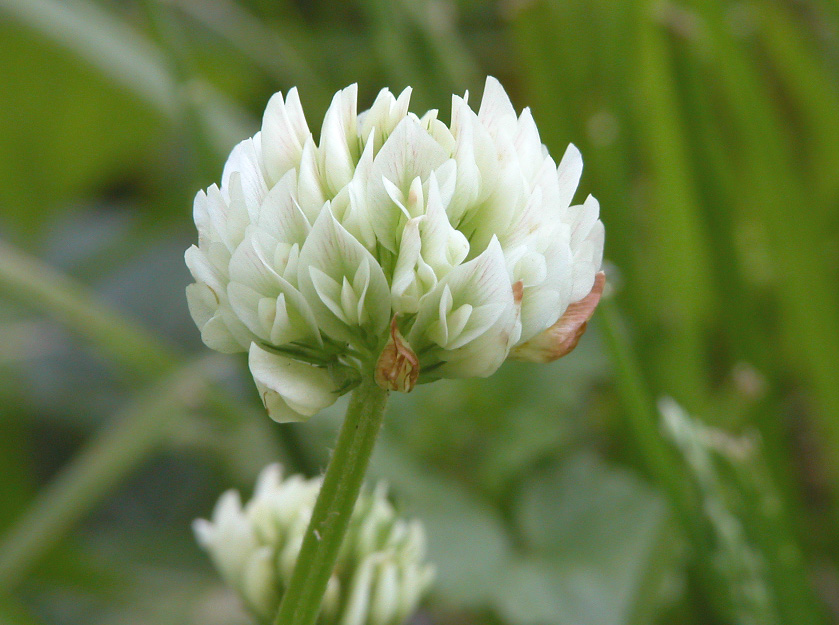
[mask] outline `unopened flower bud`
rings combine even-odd
[[[223,579],[237,591],[244,605],[262,624],[272,622],[292,573],[321,483],[320,478],[308,479],[294,476],[283,479],[279,465],[271,465],[261,472],[253,498],[243,506],[237,492],[229,491],[220,498],[210,521],[199,519],[194,522],[194,530],[199,543],[210,555]],[[348,532],[342,545],[334,571],[328,582],[318,623],[322,625],[402,625],[413,612],[432,581],[433,569],[425,560],[425,533],[417,521],[407,522],[399,518],[381,486],[372,492],[362,492],[350,520]]]

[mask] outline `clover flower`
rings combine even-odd
[[[199,519],[193,523],[198,543],[207,550],[224,580],[235,589],[248,609],[262,622],[271,623],[295,564],[321,483],[320,478],[308,479],[293,475],[283,480],[280,465],[269,465],[259,476],[253,498],[243,507],[237,490],[226,491],[219,500],[210,521]],[[419,522],[401,520],[385,496],[384,489],[380,487],[372,492],[363,492],[357,503],[321,608],[319,623],[350,625],[401,625],[415,610],[433,577],[433,568],[425,562],[425,534]]]
[[[410,88],[397,97],[383,89],[369,110],[358,114],[355,84],[337,93],[326,113],[317,143],[307,125],[296,89],[270,98],[259,133],[236,146],[224,167],[221,183],[197,194],[193,208],[200,241],[185,253],[195,283],[186,289],[190,310],[207,346],[223,352],[248,351],[250,368],[269,414],[278,421],[303,420],[329,405],[372,370],[383,389],[409,391],[418,383],[446,377],[489,376],[508,358],[546,362],[568,353],[574,347],[603,290],[601,264],[604,236],[597,200],[590,196],[580,206],[571,204],[583,168],[580,152],[570,144],[558,167],[543,144],[529,109],[517,115],[501,84],[488,77],[478,113],[469,108],[466,97],[453,96],[450,125],[443,123],[434,109],[420,117],[408,111]]]

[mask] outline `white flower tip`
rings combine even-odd
[[[234,489],[231,489],[224,492],[219,499],[213,511],[213,523],[218,523],[227,519],[236,517],[241,514],[242,506],[239,492]]]
[[[211,522],[202,518],[193,520],[192,529],[195,536],[196,540],[203,549],[208,549],[213,542],[214,533],[214,527]]]
[[[404,622],[415,609],[428,584],[431,567],[424,562],[424,534],[418,521],[407,522],[399,517],[386,497],[385,484],[380,482],[372,491],[364,489],[353,511],[348,533],[333,573],[328,582],[321,616],[330,622],[345,625],[384,625]],[[245,507],[246,512],[214,524],[202,519],[195,520],[193,526],[198,542],[205,548],[224,580],[235,588],[245,604],[261,621],[270,619],[276,612],[283,592],[289,581],[322,483],[319,478],[306,479],[298,475],[281,479],[279,465],[271,465],[260,471],[254,495]],[[228,492],[222,497],[227,502],[216,506],[226,508],[241,503]],[[265,492],[266,482],[271,482],[271,492]]]
[[[280,463],[272,463],[263,468],[258,477],[255,492],[255,498],[276,491],[282,482],[283,468]]]

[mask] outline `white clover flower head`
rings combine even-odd
[[[291,476],[284,479],[279,465],[269,465],[259,476],[253,498],[243,506],[237,491],[223,493],[216,506],[211,521],[199,519],[192,524],[199,544],[208,552],[223,579],[236,590],[246,607],[262,622],[271,623],[293,570],[322,480]],[[401,625],[416,609],[433,578],[433,567],[425,561],[426,544],[424,530],[419,522],[402,520],[387,499],[384,488],[380,486],[373,491],[363,491],[354,509],[346,536],[329,582],[318,622],[324,625]]]
[[[317,143],[308,127],[296,89],[270,98],[260,132],[235,147],[225,166],[221,183],[197,194],[193,210],[200,241],[186,252],[186,262],[196,282],[186,289],[190,310],[206,345],[223,352],[249,351],[249,365],[270,415],[278,421],[302,420],[320,411],[371,371],[384,389],[410,391],[416,383],[447,377],[489,376],[508,358],[546,362],[568,353],[574,347],[603,290],[601,265],[604,237],[598,202],[590,195],[581,206],[571,204],[583,168],[579,151],[571,144],[557,167],[541,140],[529,109],[517,115],[503,87],[489,77],[477,114],[462,97],[453,96],[450,125],[441,122],[435,109],[420,117],[408,111],[409,88],[396,97],[384,89],[367,112],[357,113],[355,84],[337,93],[326,113]]]

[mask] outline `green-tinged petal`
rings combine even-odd
[[[388,192],[398,191],[403,205],[407,204],[411,184],[417,176],[422,180],[427,179],[433,170],[441,166],[450,156],[426,131],[415,116],[408,116],[401,121],[376,155],[372,165],[367,192],[370,218],[378,240],[387,249],[393,252],[397,252],[397,244],[401,235],[400,228],[407,220],[399,206]]]
[[[359,142],[357,132],[357,85],[353,84],[335,94],[331,104],[325,115],[321,131],[319,149],[321,157],[323,178],[327,192],[332,196],[338,193],[353,177],[356,162],[359,156]]]
[[[387,281],[381,267],[369,251],[338,223],[328,209],[321,213],[300,253],[298,279],[301,291],[313,309],[320,328],[335,339],[354,342],[364,335],[374,337],[372,343],[384,342],[386,338],[385,331],[390,320],[390,295]],[[329,284],[343,286],[345,278],[353,288],[355,312],[340,305],[340,290],[336,292]],[[354,319],[357,325],[350,325]],[[324,276],[333,282],[325,281]],[[361,281],[355,279],[362,276]]]

